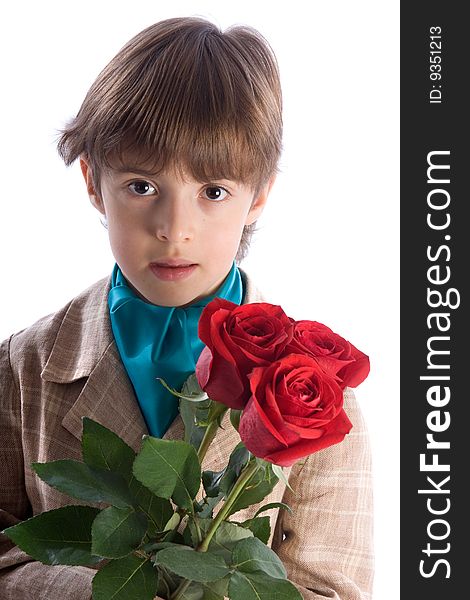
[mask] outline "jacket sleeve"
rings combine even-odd
[[[290,473],[289,482],[293,490],[286,489],[283,501],[292,508],[292,514],[280,511],[272,546],[286,566],[289,578],[298,588],[305,600],[371,600],[372,594],[374,559],[373,552],[373,517],[371,460],[369,441],[365,423],[352,391],[348,387],[345,392],[344,408],[354,427],[342,442],[313,454],[293,466]]]
[[[19,388],[14,378],[10,358],[10,340],[6,340],[0,344],[0,531],[31,516],[31,510],[24,484],[24,470],[22,444],[21,399]],[[0,533],[0,587],[2,600],[19,600],[29,598],[47,598],[51,600],[89,600],[91,596],[91,582],[96,570],[84,567],[48,566],[32,559],[12,543],[4,534]]]

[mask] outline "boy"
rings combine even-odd
[[[0,357],[1,421],[0,459],[2,467],[0,529],[33,515],[73,501],[41,482],[30,470],[30,463],[80,457],[81,419],[85,415],[112,429],[137,451],[144,432],[174,440],[184,433],[174,400],[156,384],[155,376],[163,376],[173,386],[180,385],[192,370],[203,347],[197,336],[197,321],[204,306],[216,295],[240,304],[262,300],[249,276],[237,266],[246,253],[253,225],[263,210],[275,178],[282,145],[282,106],[277,61],[260,33],[246,27],[233,27],[222,33],[212,24],[200,18],[175,18],[157,23],[132,38],[103,70],[90,89],[76,118],[63,131],[57,148],[67,165],[79,159],[90,200],[105,222],[116,263],[112,274],[85,290],[62,309],[2,342]],[[265,502],[284,501],[293,508],[293,514],[270,510],[273,534],[270,541],[305,599],[370,599],[372,581],[370,456],[363,421],[350,389],[345,391],[345,408],[354,428],[342,443],[315,454],[292,468],[289,479],[294,493],[279,484]],[[90,598],[93,569],[82,567],[50,567],[34,561],[4,538],[0,560],[0,599],[27,598],[34,596],[62,600]],[[234,446],[233,429],[220,430],[203,463],[206,469],[219,470],[226,462],[228,449]],[[257,506],[237,514],[238,521],[252,517]]]

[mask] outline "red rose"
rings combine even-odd
[[[335,378],[326,373],[313,358],[304,354],[291,354],[283,357],[267,367],[256,367],[249,377],[252,394],[242,413],[239,428],[240,437],[250,452],[260,458],[282,466],[290,466],[298,459],[334,444],[339,443],[350,430],[352,425],[343,409],[343,392]]]
[[[292,338],[293,323],[280,307],[266,303],[250,303],[241,306],[220,298],[215,298],[204,309],[199,320],[199,337],[206,346],[201,355],[196,366],[196,376],[201,387],[211,399],[218,401],[232,408],[242,409],[251,395],[250,386],[247,376],[253,368],[270,364],[281,355]]]
[[[369,358],[349,342],[324,325],[314,321],[302,320],[295,322],[293,339],[287,348],[285,352],[306,353],[313,357],[326,372],[337,376],[341,381],[340,386],[356,387],[368,376],[370,368]]]

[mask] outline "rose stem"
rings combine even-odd
[[[215,437],[217,430],[219,426],[219,419],[229,408],[220,403],[213,403],[218,405],[214,411],[213,419],[206,428],[205,432],[197,453],[199,461],[201,465],[204,458],[211,443]]]
[[[219,426],[219,418],[229,409],[224,405],[213,401],[215,408],[212,420],[206,428],[205,432],[197,453],[200,464],[202,465],[203,460],[211,443],[215,437]],[[178,600],[190,585],[191,581],[184,579],[180,584],[171,597],[171,600]],[[201,543],[202,535],[197,518],[193,518],[199,543]]]
[[[204,540],[196,549],[199,552],[206,552],[212,538],[218,527],[230,510],[234,503],[245,487],[248,482],[259,469],[260,468],[255,459],[250,465],[250,463],[245,467],[223,506],[215,518]],[[180,584],[171,597],[171,600],[179,600],[191,583],[193,581],[184,579]]]
[[[225,518],[248,482],[260,467],[254,459],[253,462],[249,463],[242,472],[231,492],[227,498],[223,506],[213,521],[211,526],[208,531],[206,536],[202,543],[198,546],[197,550],[201,552],[206,552],[212,538],[220,524]]]
[[[192,582],[192,580],[190,580],[184,579],[179,585],[175,592],[170,596],[170,600],[179,600],[179,599],[184,593]]]
[[[199,461],[201,465],[209,447],[216,435],[219,424],[219,417],[220,419],[229,408],[220,403],[214,403],[215,408],[212,420],[206,428],[205,432],[197,453]],[[195,524],[199,544],[202,540],[202,536],[199,524],[197,518],[193,518],[194,526]]]

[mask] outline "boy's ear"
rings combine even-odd
[[[105,211],[101,198],[97,192],[94,185],[93,181],[92,170],[90,165],[86,159],[82,156],[80,156],[80,166],[86,185],[90,201],[95,208],[104,215]]]
[[[263,211],[267,201],[269,194],[274,183],[276,179],[276,175],[273,175],[266,185],[259,191],[254,198],[246,219],[245,225],[250,225],[256,221],[260,216]]]

